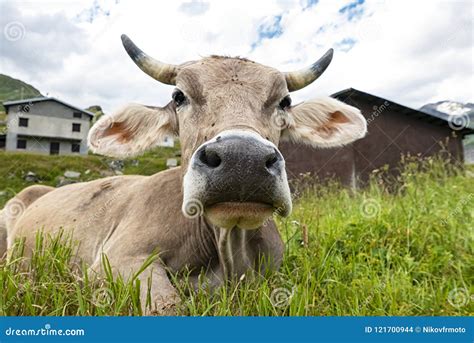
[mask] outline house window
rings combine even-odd
[[[28,127],[29,118],[19,118],[19,127]]]
[[[74,153],[79,153],[80,151],[80,144],[78,143],[72,143],[71,147],[71,151]]]
[[[75,132],[80,132],[81,130],[81,124],[77,123],[73,123],[72,126],[72,131]]]
[[[77,118],[81,119],[82,117],[82,113],[80,112],[74,112],[73,115],[74,118]]]
[[[24,139],[18,139],[17,142],[17,149],[26,149],[27,141]]]

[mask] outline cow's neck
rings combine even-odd
[[[214,228],[214,232],[219,262],[223,277],[226,281],[235,277],[239,277],[247,271],[253,264],[251,255],[253,255],[249,250],[249,243],[247,237],[249,232],[238,228],[228,229],[218,228]]]

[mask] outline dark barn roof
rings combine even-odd
[[[94,114],[90,112],[77,107],[63,101],[55,98],[53,97],[40,97],[36,98],[26,99],[21,100],[9,101],[5,101],[3,104],[5,108],[8,108],[9,106],[39,102],[46,101],[53,101],[61,104],[72,109],[79,111],[83,113],[92,117],[94,116]],[[8,114],[8,109],[7,112]]]
[[[391,109],[408,116],[410,116],[431,124],[448,127],[452,129],[449,124],[450,115],[442,113],[436,114],[431,114],[404,106],[389,100],[352,88],[349,88],[335,93],[331,95],[333,97],[344,102],[352,102],[357,108],[357,99],[375,104],[373,105],[381,105],[388,102]],[[474,128],[466,127],[456,131],[462,136],[474,133]]]

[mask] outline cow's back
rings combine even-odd
[[[33,246],[37,231],[42,230],[46,235],[50,234],[54,236],[61,230],[65,231],[66,236],[71,235],[74,241],[78,242],[79,256],[89,263],[93,261],[111,230],[119,223],[121,218],[126,212],[137,185],[146,181],[147,177],[143,176],[117,176],[86,182],[73,184],[55,189],[37,199],[30,206],[26,207],[23,214],[8,229],[8,244],[10,248],[16,238],[25,237],[27,250]]]

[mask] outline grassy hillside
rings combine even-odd
[[[87,181],[114,174],[109,165],[113,159],[97,155],[77,156],[54,156],[24,153],[19,153],[0,151],[0,208],[2,208],[6,201],[24,188],[30,185],[37,184],[56,186],[63,175],[68,170],[80,172],[82,176],[76,181]],[[166,162],[167,158],[174,158],[179,148],[158,148],[137,158],[124,161],[124,168],[122,172],[125,174],[131,174],[150,175],[166,169]],[[30,171],[34,172],[38,178],[38,182],[29,182],[25,180],[25,176]]]
[[[102,109],[101,106],[97,105],[94,105],[87,108],[86,109],[86,110],[91,112],[94,113],[93,123],[97,122],[104,114],[105,116],[105,114]]]
[[[0,112],[4,112],[3,102],[9,100],[15,100],[24,99],[42,96],[42,94],[34,87],[22,81],[0,73]]]
[[[474,291],[474,242],[473,221],[474,183],[472,177],[444,162],[428,159],[421,165],[408,161],[399,182],[401,187],[395,192],[389,192],[380,175],[375,175],[368,189],[352,192],[335,184],[303,190],[290,218],[276,220],[286,245],[283,264],[279,272],[270,273],[263,278],[253,278],[249,275],[214,293],[203,290],[187,295],[186,283],[175,283],[183,299],[177,310],[178,314],[189,315],[473,315],[474,303],[470,298]],[[99,282],[74,270],[68,262],[74,255],[74,245],[51,243],[38,239],[35,257],[27,264],[29,273],[20,273],[21,251],[16,251],[18,259],[0,264],[0,315],[140,315],[136,279],[128,282],[113,278],[111,274]]]

